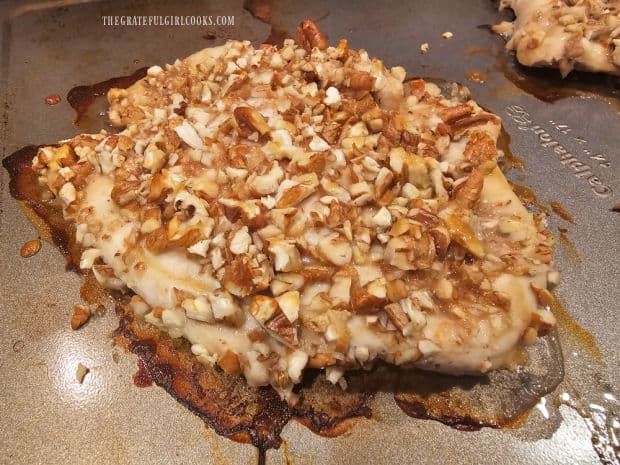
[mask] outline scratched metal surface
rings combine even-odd
[[[393,0],[356,2],[355,7],[325,0],[275,6],[274,20],[290,32],[303,17],[314,17],[333,41],[346,36],[353,47],[362,47],[393,65],[403,65],[413,74],[466,82],[466,71],[483,70],[488,78],[485,84],[467,83],[478,102],[501,116],[512,139],[511,149],[525,160],[527,170],[510,174],[515,181],[533,187],[542,201],[559,200],[576,218],[575,226],[551,216],[550,228],[567,227],[579,257],[560,244],[555,249],[556,262],[563,275],[558,294],[575,319],[597,339],[604,367],[567,338],[564,342],[567,380],[547,398],[547,408],[534,409],[522,429],[461,432],[432,421],[415,420],[405,416],[387,395],[379,395],[372,420],[361,422],[346,435],[335,439],[320,438],[298,424],[289,424],[283,432],[289,451],[269,451],[269,464],[449,463],[576,464],[597,463],[586,422],[571,407],[554,407],[563,392],[578,393],[583,405],[594,404],[613,409],[612,401],[602,396],[620,386],[620,365],[617,354],[618,328],[618,269],[620,217],[609,209],[619,201],[620,117],[604,101],[570,98],[549,105],[519,91],[495,68],[493,55],[464,53],[471,47],[501,48],[502,42],[477,25],[494,23],[498,18],[491,0],[398,2]],[[47,243],[39,254],[27,260],[18,256],[19,245],[37,234],[7,191],[7,175],[2,169],[0,207],[0,398],[0,464],[145,464],[254,463],[257,457],[253,448],[219,438],[159,388],[138,389],[132,385],[135,358],[120,353],[115,363],[109,334],[116,324],[112,311],[75,333],[68,328],[71,307],[79,301],[79,277],[63,271],[63,258]],[[51,142],[74,135],[78,130],[71,124],[72,112],[65,100],[53,108],[42,103],[45,95],[57,93],[64,97],[71,87],[125,74],[141,66],[167,62],[233,36],[259,43],[269,34],[269,26],[254,19],[238,1],[186,2],[174,6],[169,2],[5,2],[0,3],[2,21],[0,87],[3,96],[2,157],[29,143]],[[214,42],[203,39],[204,29],[193,27],[104,28],[99,17],[110,14],[164,14],[235,15],[235,26],[214,29],[218,37]],[[92,368],[81,386],[74,378],[78,361]],[[561,160],[554,149],[561,146],[578,160]],[[418,48],[423,41],[430,44],[429,54],[421,55]],[[443,40],[441,33],[450,30],[455,37]]]

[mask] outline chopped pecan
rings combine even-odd
[[[310,19],[303,20],[297,28],[297,40],[298,44],[308,51],[311,51],[315,47],[321,50],[325,50],[329,45],[326,37],[322,32],[314,21]]]
[[[476,131],[471,134],[464,150],[464,158],[476,166],[481,164],[483,162],[494,159],[497,155],[497,148],[494,140],[486,133],[482,131]]]
[[[260,148],[248,145],[239,144],[233,146],[228,149],[228,162],[233,168],[246,169],[254,172],[265,159],[264,155]]]
[[[160,253],[175,248],[186,248],[196,243],[201,239],[201,235],[200,231],[196,229],[192,229],[175,239],[170,239],[165,227],[159,227],[145,235],[145,245],[148,250],[154,253]]]
[[[406,235],[402,235],[391,238],[388,242],[385,251],[384,259],[389,264],[403,270],[410,270],[427,269],[431,267],[436,254],[434,242],[431,236],[427,234],[423,234],[419,239]]]
[[[229,350],[227,350],[218,358],[217,364],[221,367],[223,371],[230,375],[234,375],[235,376],[241,374],[241,367],[239,359],[236,353]]]
[[[422,100],[425,93],[426,82],[422,79],[413,79],[409,81],[409,84],[411,95],[415,96],[418,100]]]
[[[337,364],[337,360],[332,354],[326,353],[322,353],[320,352],[310,358],[308,364],[309,368],[323,368]]]
[[[387,295],[388,299],[392,302],[398,302],[408,296],[408,291],[404,281],[398,279],[393,281],[388,281],[386,284],[387,291]]]
[[[88,162],[80,162],[70,167],[75,174],[71,181],[77,189],[81,189],[85,186],[87,182],[87,178],[94,172],[94,168],[92,164]]]
[[[469,128],[487,123],[488,122],[498,122],[498,117],[492,114],[488,113],[482,113],[480,114],[474,115],[467,117],[461,118],[451,122],[450,126],[453,133],[457,133],[457,131],[463,131]]]
[[[448,107],[444,109],[439,112],[439,117],[446,123],[451,123],[458,119],[468,116],[473,113],[473,106],[466,104],[462,104],[452,107]]]
[[[383,127],[382,134],[393,146],[400,144],[402,132],[403,132],[402,122],[401,121],[399,115],[388,113],[384,113],[383,118]]]
[[[304,279],[306,283],[310,283],[317,282],[326,281],[330,281],[335,271],[332,267],[328,266],[314,265],[309,265],[301,268],[298,272]]]
[[[447,229],[441,225],[430,230],[429,233],[433,239],[435,245],[435,249],[437,257],[443,260],[446,257],[451,240],[450,235]]]
[[[266,296],[259,295],[254,297],[250,305],[249,312],[262,326],[284,342],[290,345],[298,345],[298,324],[291,322],[287,316],[280,307],[277,300]]]
[[[159,204],[163,202],[165,198],[173,189],[167,185],[166,175],[161,173],[157,173],[152,177],[147,196],[147,201]]]
[[[338,266],[343,266],[351,262],[352,254],[352,249],[348,240],[337,235],[328,236],[321,239],[318,244],[318,250],[322,258]]]
[[[447,229],[453,241],[460,245],[472,253],[476,257],[481,259],[484,255],[484,249],[483,245],[469,225],[453,214],[445,219]]]
[[[367,93],[359,98],[346,98],[342,100],[342,109],[344,113],[344,119],[348,119],[350,115],[362,115],[373,108],[377,107],[377,104],[373,97],[371,93]]]
[[[240,130],[245,137],[249,136],[253,132],[257,131],[260,135],[264,135],[270,131],[269,127],[263,116],[254,108],[247,106],[241,106],[234,109],[234,116]]]
[[[367,72],[354,72],[350,77],[350,81],[349,88],[356,90],[367,90],[369,91],[373,89],[376,79]]]
[[[90,307],[83,305],[75,305],[73,309],[73,314],[71,320],[71,326],[72,330],[76,330],[83,326],[89,319],[91,315]]]
[[[140,181],[117,180],[114,184],[113,188],[111,192],[111,198],[120,206],[124,206],[137,198],[140,185]]]
[[[550,308],[553,304],[555,300],[554,295],[546,289],[540,288],[532,284],[530,286],[536,297],[537,301],[541,306]]]
[[[338,122],[329,122],[323,126],[321,133],[322,138],[326,140],[330,144],[335,144],[339,138],[341,133],[342,127]]]
[[[390,320],[398,329],[399,331],[403,332],[404,328],[410,321],[407,315],[399,303],[391,303],[393,304],[385,305],[384,309]]]
[[[480,197],[484,181],[484,177],[479,170],[473,170],[466,180],[455,188],[452,194],[453,199],[455,200],[457,204],[465,208],[470,209],[476,205]]]
[[[41,242],[38,238],[33,240],[30,240],[23,244],[20,250],[20,256],[24,258],[28,258],[34,256],[40,251],[41,247]]]
[[[238,255],[225,266],[225,271],[222,280],[222,286],[232,294],[239,297],[244,297],[249,295],[254,290],[255,286],[253,279],[253,275],[252,268],[249,262],[247,255]]]

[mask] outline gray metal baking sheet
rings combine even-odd
[[[474,48],[501,51],[502,41],[480,25],[495,23],[499,17],[492,0],[448,0],[327,2],[322,1],[274,3],[274,22],[290,33],[305,16],[316,19],[333,43],[344,36],[354,48],[364,48],[390,65],[403,65],[412,75],[436,77],[467,83],[478,103],[499,114],[512,137],[511,150],[525,160],[526,171],[511,171],[512,180],[533,188],[542,202],[557,200],[576,217],[575,226],[551,215],[550,230],[566,227],[578,253],[559,243],[555,250],[556,263],[563,276],[557,294],[576,321],[595,337],[602,356],[598,358],[568,338],[563,339],[567,380],[530,414],[522,428],[462,432],[433,421],[409,419],[387,394],[380,394],[373,406],[373,419],[360,421],[350,432],[336,439],[321,438],[293,421],[284,430],[285,446],[267,453],[268,464],[359,464],[363,463],[486,464],[598,464],[590,430],[605,420],[610,423],[620,379],[618,344],[620,214],[609,211],[620,199],[620,116],[603,100],[571,97],[549,104],[518,90],[497,68],[494,53],[466,53]],[[2,169],[0,213],[0,464],[211,464],[256,463],[255,449],[220,438],[160,388],[137,389],[132,382],[136,359],[112,347],[110,335],[117,322],[111,310],[74,333],[68,325],[73,304],[79,303],[79,277],[64,270],[64,258],[47,242],[39,254],[27,260],[19,257],[19,246],[38,234],[8,192],[8,174]],[[65,139],[80,131],[72,123],[73,113],[64,96],[76,85],[98,82],[153,64],[162,64],[231,38],[249,39],[257,45],[269,35],[270,27],[251,16],[239,1],[192,1],[176,3],[163,1],[0,2],[1,37],[0,86],[3,118],[0,136],[3,158],[22,146]],[[108,27],[101,24],[103,15],[188,15],[234,15],[234,27]],[[553,149],[561,144],[593,172],[586,177],[562,162]],[[584,412],[557,403],[563,394],[569,391]],[[92,369],[81,385],[75,379],[75,370],[80,361]],[[467,71],[482,70],[488,79],[482,84],[467,81]],[[56,106],[44,105],[48,94],[60,94],[64,100]],[[431,49],[422,56],[418,47],[426,41]],[[216,32],[215,41],[204,38],[207,29]],[[444,31],[452,31],[453,39],[441,38]]]

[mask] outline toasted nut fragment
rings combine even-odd
[[[445,278],[441,278],[436,282],[435,289],[435,295],[439,298],[443,300],[448,300],[452,299],[453,295],[453,285],[449,280]]]
[[[405,327],[409,323],[409,319],[399,303],[393,303],[392,304],[386,305],[384,309],[390,320],[398,329],[399,331],[403,332]]]
[[[497,149],[495,141],[486,133],[482,131],[475,131],[470,136],[464,150],[464,158],[476,166],[486,161],[493,160],[497,155]]]
[[[457,204],[465,208],[470,209],[476,205],[480,197],[484,181],[484,177],[480,171],[476,169],[468,176],[466,180],[455,189],[452,195]]]
[[[453,107],[449,107],[439,112],[439,116],[445,123],[450,123],[462,117],[470,115],[473,111],[473,107],[468,104],[462,104]]]
[[[76,371],[76,379],[78,383],[83,384],[84,379],[86,375],[90,372],[90,369],[86,366],[79,362]]]
[[[300,23],[297,29],[297,41],[302,47],[308,51],[310,51],[315,47],[321,50],[324,50],[328,48],[329,44],[325,36],[314,21],[310,19],[306,19]]]
[[[240,106],[235,109],[233,113],[236,121],[240,128],[240,129],[245,130],[249,133],[256,131],[261,135],[267,134],[270,130],[269,126],[262,115],[254,108],[246,106]]]
[[[380,228],[386,228],[391,226],[392,220],[391,215],[389,211],[386,207],[383,207],[372,217],[372,221],[374,225]]]
[[[267,174],[255,176],[249,179],[249,187],[255,192],[260,195],[267,195],[276,192],[284,174],[277,161],[274,161],[270,170]]]
[[[391,238],[388,242],[385,251],[384,258],[386,262],[402,270],[406,270],[427,269],[431,267],[435,257],[435,246],[433,240],[428,234],[424,234],[418,240],[411,236],[403,235]]]
[[[386,282],[387,294],[388,299],[392,302],[398,302],[403,299],[407,297],[408,293],[407,288],[403,280],[397,279],[399,280],[390,281]]]
[[[227,349],[220,357],[216,363],[221,367],[223,371],[230,375],[234,375],[235,376],[241,374],[241,366],[237,354]]]
[[[353,283],[351,290],[351,309],[358,313],[375,313],[381,310],[386,301],[386,292],[383,296],[374,294],[369,291],[369,286],[362,287],[357,283]]]
[[[24,258],[28,258],[36,255],[40,251],[41,247],[41,242],[39,239],[36,239],[25,242],[20,249],[20,256]]]
[[[72,330],[76,330],[83,326],[89,319],[91,315],[91,312],[89,307],[82,305],[75,305],[73,309],[73,314],[71,320],[71,326]]]
[[[377,198],[382,197],[392,183],[394,179],[394,175],[391,170],[383,166],[379,171],[375,180],[375,194]]]
[[[250,305],[249,312],[264,328],[268,330],[276,337],[289,345],[298,345],[298,326],[290,321],[280,307],[277,300],[267,296],[257,295],[252,301]]]
[[[249,235],[247,226],[243,226],[243,227],[236,231],[231,239],[229,248],[232,253],[236,255],[247,253],[248,249],[252,242],[251,236]]]
[[[289,291],[275,298],[280,308],[287,318],[291,323],[297,321],[299,313],[300,305],[300,295],[298,291]]]
[[[337,274],[333,277],[332,286],[329,292],[329,296],[335,304],[343,303],[348,305],[350,299],[352,280],[350,276],[343,274]]]
[[[298,328],[297,324],[290,321],[282,311],[279,311],[275,316],[264,324],[264,327],[269,330],[286,343],[293,346],[298,345]]]
[[[53,159],[61,166],[66,167],[70,166],[74,164],[78,161],[77,157],[72,147],[64,143],[54,154]]]
[[[349,87],[354,90],[365,90],[369,91],[373,89],[375,82],[376,78],[366,72],[354,72],[350,78],[350,82]]]
[[[335,365],[337,362],[336,358],[331,354],[327,353],[318,353],[311,357],[307,365],[312,368],[324,368],[330,366]]]
[[[541,306],[546,307],[551,307],[555,300],[554,296],[547,289],[539,288],[532,284],[530,286],[536,297],[537,301]]]
[[[445,220],[446,225],[452,239],[452,240],[465,248],[477,258],[482,258],[484,255],[484,248],[482,242],[477,237],[469,225],[453,214],[448,216]]]
[[[297,290],[301,289],[304,284],[305,280],[301,274],[291,273],[278,273],[275,277],[270,283],[270,287],[273,295],[277,296],[287,291],[293,290]]]
[[[109,289],[113,289],[118,290],[124,289],[125,285],[122,280],[116,277],[112,268],[112,267],[105,265],[94,265],[92,269],[96,279],[101,285]]]
[[[300,254],[294,243],[290,241],[279,240],[270,241],[268,249],[273,255],[275,263],[274,264],[275,271],[281,271],[286,272],[295,271],[300,268],[302,263]]]
[[[117,180],[114,184],[111,194],[111,198],[120,206],[124,206],[137,198],[139,190],[140,185],[140,181],[135,181]]]
[[[318,250],[322,257],[337,266],[343,266],[351,262],[353,252],[350,243],[345,239],[336,234],[325,237],[320,240],[318,244]]]
[[[429,233],[433,239],[435,245],[435,249],[437,257],[441,259],[445,257],[449,247],[451,240],[448,230],[444,226],[440,226],[435,228],[431,229]]]
[[[246,254],[238,255],[230,262],[226,264],[224,275],[222,279],[222,284],[224,288],[232,294],[238,297],[244,297],[255,291],[260,289],[254,282],[254,276],[252,267]],[[260,287],[261,291],[264,287]]]
[[[328,266],[321,266],[318,265],[314,266],[305,266],[298,272],[306,281],[308,283],[325,281],[329,281],[332,277],[334,273],[333,267]]]
[[[530,326],[537,330],[538,334],[544,334],[550,330],[556,323],[556,319],[552,312],[548,310],[537,310],[532,313],[532,319],[530,323]]]
[[[249,308],[249,312],[259,323],[263,324],[267,321],[274,316],[278,309],[278,304],[276,300],[272,298],[265,296],[260,295],[255,297],[254,298]]]
[[[286,208],[295,206],[315,192],[319,183],[316,173],[308,173],[308,174],[296,177],[296,180],[285,180],[280,186],[276,198],[277,201],[276,208]]]

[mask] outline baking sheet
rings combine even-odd
[[[408,418],[387,394],[380,394],[373,406],[373,419],[359,422],[350,432],[336,439],[320,438],[295,422],[284,428],[285,446],[267,454],[268,464],[369,463],[439,463],[587,464],[599,462],[589,432],[618,404],[605,394],[617,393],[620,377],[618,355],[618,270],[620,215],[609,210],[619,201],[620,117],[605,100],[568,98],[549,105],[517,89],[497,67],[496,51],[502,50],[502,41],[479,26],[496,22],[499,17],[491,0],[384,2],[360,1],[352,5],[327,1],[274,3],[272,23],[291,32],[302,18],[313,17],[334,43],[345,36],[353,48],[364,48],[390,65],[402,65],[413,75],[439,77],[466,83],[479,103],[500,115],[512,137],[511,150],[525,160],[526,172],[512,171],[509,176],[518,183],[533,187],[541,201],[557,200],[576,217],[575,226],[551,215],[550,230],[565,227],[576,250],[561,242],[555,249],[556,263],[563,275],[558,295],[575,320],[595,337],[601,356],[581,338],[563,334],[567,380],[529,415],[523,427],[510,430],[457,431],[436,422]],[[15,464],[145,464],[255,463],[255,449],[220,438],[158,387],[137,389],[132,382],[136,359],[111,347],[111,334],[117,320],[111,311],[74,333],[68,325],[73,305],[79,302],[80,277],[64,271],[64,260],[56,249],[46,242],[41,252],[28,260],[19,257],[19,246],[38,234],[8,193],[8,174],[2,169],[0,207],[0,377],[2,384],[0,408],[0,463]],[[5,2],[0,3],[1,33],[0,89],[3,98],[2,157],[27,144],[51,142],[74,135],[73,113],[64,97],[72,87],[127,74],[140,67],[169,62],[204,47],[219,44],[229,37],[248,39],[257,45],[270,34],[270,26],[252,17],[239,2],[216,1],[162,2]],[[234,15],[235,25],[224,27],[107,27],[102,24],[102,15]],[[594,185],[559,159],[553,148],[563,145],[601,181]],[[74,378],[79,361],[92,369],[81,385]],[[577,407],[585,407],[581,415],[568,406],[555,407],[566,392]],[[482,70],[487,80],[482,84],[467,81],[466,73]],[[44,105],[48,94],[61,94],[63,101],[55,106]],[[430,52],[421,56],[418,46],[428,41]],[[103,117],[85,124],[104,126]],[[451,40],[440,37],[445,30],[455,34]],[[217,38],[212,40],[203,37],[212,30]]]

